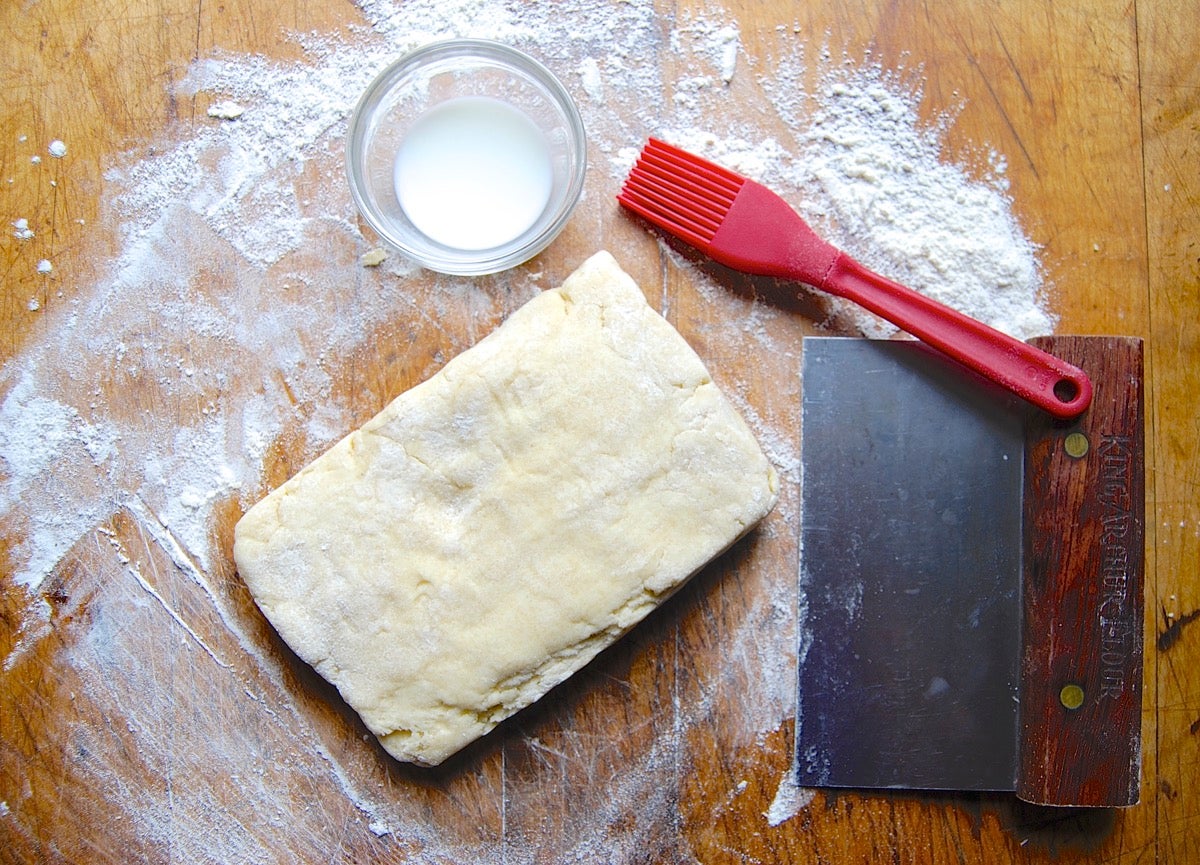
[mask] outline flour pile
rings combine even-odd
[[[376,243],[360,231],[342,172],[342,140],[352,104],[376,72],[405,50],[448,36],[485,36],[527,50],[553,69],[578,98],[593,152],[584,200],[573,222],[601,248],[617,217],[613,196],[646,135],[656,134],[759,180],[790,200],[822,234],[873,268],[1021,338],[1052,331],[1035,250],[1013,216],[999,157],[972,169],[945,161],[940,128],[921,125],[919,88],[892,71],[817,54],[812,66],[787,25],[763,56],[747,57],[737,23],[723,10],[663,22],[645,2],[513,4],[488,0],[360,0],[364,24],[343,35],[293,34],[305,58],[288,64],[257,56],[218,54],[195,62],[181,86],[216,106],[193,126],[124,157],[106,176],[102,218],[122,225],[121,254],[106,277],[80,290],[79,298],[0,372],[0,531],[9,540],[9,580],[29,596],[27,615],[3,668],[9,671],[49,628],[43,585],[63,556],[119,509],[131,513],[199,585],[218,561],[212,527],[215,509],[232,501],[245,508],[264,493],[263,464],[272,447],[284,442],[302,463],[354,426],[352,411],[335,397],[349,358],[401,322],[436,328],[447,315],[467,324],[446,334],[443,361],[481,336],[473,322],[490,322],[541,289],[539,272],[527,268],[486,280],[429,277],[395,255],[365,271],[359,258]],[[783,574],[761,587],[741,625],[725,635],[728,663],[751,685],[739,727],[761,738],[777,732],[794,711],[794,575]],[[668,811],[674,803],[658,782],[675,769],[679,743],[714,710],[710,691],[677,704],[674,726],[634,766],[623,766],[617,800],[591,814],[581,807],[564,833],[575,854],[655,842],[615,830],[626,807]],[[777,337],[787,314],[757,300],[733,299],[693,267],[695,286],[739,311],[709,339],[797,366],[798,343]],[[376,832],[427,836],[431,860],[439,860],[437,833],[413,830],[424,818],[401,798],[363,792],[367,782],[326,755],[312,771],[329,772]],[[784,477],[795,479],[795,406],[768,408],[734,394]],[[825,325],[833,332],[887,335],[890,328],[867,314],[835,304]],[[769,818],[774,826],[807,800],[781,792]],[[39,230],[23,213],[4,216],[18,237]],[[447,857],[463,852],[465,842],[450,840],[440,849]],[[201,819],[194,830],[204,838],[214,830]],[[141,748],[164,748],[146,732]],[[780,508],[794,515],[794,490]],[[195,362],[224,357],[219,368]],[[510,847],[507,861],[525,861]],[[214,753],[214,766],[233,758]]]

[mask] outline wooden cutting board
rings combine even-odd
[[[0,862],[786,862],[1195,861],[1200,858],[1200,686],[1198,446],[1196,211],[1197,4],[919,3],[656,3],[657,23],[639,34],[609,33],[593,50],[676,84],[694,70],[672,33],[721,53],[736,22],[738,60],[728,85],[733,103],[750,113],[787,52],[804,57],[798,88],[829,58],[891,69],[922,83],[926,118],[954,114],[944,157],[978,163],[990,148],[1005,162],[1013,211],[1039,249],[1049,301],[1063,333],[1138,335],[1146,340],[1148,536],[1142,803],[1130,810],[1064,811],[1019,806],[1011,797],[811,793],[788,783],[795,712],[797,477],[786,472],[782,500],[768,521],[579,676],[435,773],[401,766],[387,758],[332,689],[291,653],[260,616],[230,560],[231,530],[247,501],[291,475],[324,446],[482,336],[528,296],[559,281],[595,248],[610,247],[743,407],[785,469],[795,447],[800,339],[822,330],[818,299],[785,309],[754,299],[763,286],[688,264],[604,202],[616,188],[615,154],[594,149],[588,203],[564,235],[538,259],[508,274],[464,285],[409,271],[394,259],[376,270],[358,264],[369,245],[348,228],[335,144],[276,170],[312,219],[304,247],[271,262],[266,222],[219,236],[197,219],[165,238],[133,220],[155,253],[129,272],[130,220],[111,190],[152,189],[151,179],[112,174],[211,130],[213,95],[186,86],[198,63],[260,56],[264,63],[319,64],[300,33],[379,42],[382,29],[420,26],[427,4],[400,4],[382,24],[347,0],[134,0],[103,8],[76,0],[13,1],[0,7],[0,191],[4,282],[0,297],[0,398],[24,411],[0,416],[0,485]],[[630,148],[655,127],[654,108],[607,94],[604,145],[628,129]],[[316,343],[255,328],[286,304],[326,323]],[[41,459],[65,460],[52,490],[15,487]],[[120,292],[121,278],[167,292],[172,268],[188,268],[191,295]],[[55,564],[33,590],[20,582],[31,550]],[[179,433],[148,481],[145,444]],[[235,466],[205,458],[231,450],[255,456]],[[658,51],[623,57],[622,46],[657,40]],[[588,69],[556,69],[586,93]],[[532,25],[546,9],[531,3],[512,12]],[[98,423],[97,405],[120,422],[118,437]],[[256,418],[255,407],[285,404],[285,414]],[[236,295],[238,320],[222,315]]]

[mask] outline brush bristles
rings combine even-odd
[[[618,196],[620,203],[657,226],[696,246],[703,246],[711,242],[745,179],[731,171],[652,137],[644,148]]]

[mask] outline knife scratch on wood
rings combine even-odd
[[[1200,617],[1200,607],[1178,618],[1159,634],[1156,644],[1157,648],[1161,653],[1169,650],[1178,642],[1182,635],[1182,629]],[[1164,607],[1164,618],[1168,618]]]
[[[204,640],[163,597],[152,584],[148,581],[114,532],[100,525],[96,530],[98,534],[104,536],[117,553],[126,570],[139,584],[187,634],[218,666],[232,671],[233,665],[221,659],[217,654]]]

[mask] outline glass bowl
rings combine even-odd
[[[479,275],[497,272],[522,263],[544,249],[563,228],[581,196],[586,165],[586,133],[577,107],[566,89],[544,65],[518,50],[489,40],[455,39],[427,45],[400,58],[381,72],[363,94],[350,118],[346,150],[347,171],[353,198],[365,221],[387,244],[428,269],[450,274]]]

